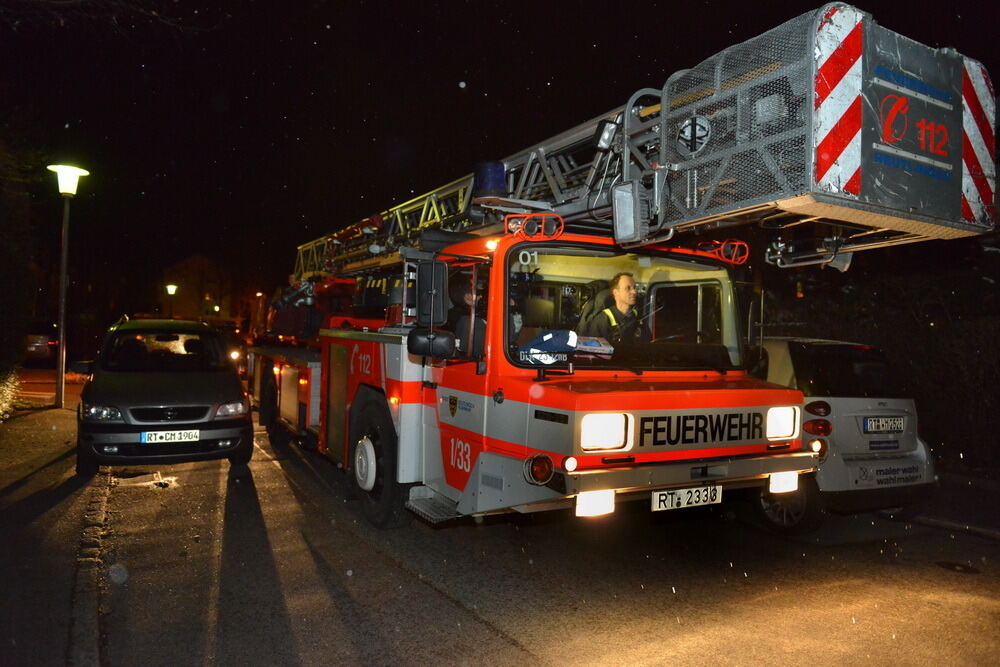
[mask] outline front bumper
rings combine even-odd
[[[510,510],[529,512],[572,506],[580,492],[615,489],[617,500],[625,501],[647,497],[652,491],[715,484],[727,489],[764,486],[770,474],[782,472],[806,473],[816,469],[816,455],[810,452],[800,452],[714,459],[661,462],[654,464],[632,465],[574,472],[556,472],[546,485],[532,485],[525,480],[524,461],[486,451],[478,457],[468,484],[458,500],[457,509],[461,515]]]
[[[175,463],[225,458],[242,449],[253,447],[253,427],[249,419],[239,419],[189,424],[149,425],[115,424],[91,424],[78,421],[78,447],[99,464],[110,465]],[[140,434],[145,431],[187,430],[198,429],[200,437],[199,441],[167,443],[140,443]],[[108,451],[109,446],[117,451]]]
[[[719,484],[725,487],[751,486],[763,483],[769,474],[781,472],[811,472],[816,467],[816,455],[810,452],[793,452],[795,453],[769,455],[765,457],[739,457],[701,461],[694,460],[667,464],[646,465],[556,474],[547,486],[566,495],[575,495],[581,492],[612,488],[622,493],[633,491],[649,491],[674,487],[688,487],[703,484]]]

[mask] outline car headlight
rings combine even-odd
[[[766,421],[766,436],[768,440],[778,440],[795,438],[798,434],[799,422],[799,408],[794,406],[784,406],[780,407],[773,407],[768,409]]]
[[[585,415],[581,422],[581,448],[586,451],[601,450],[615,450],[626,449],[629,444],[628,432],[629,428],[629,415],[624,413],[596,413]]]
[[[81,418],[86,421],[104,422],[113,421],[122,421],[121,412],[117,408],[110,406],[105,406],[83,403],[81,405]]]
[[[246,402],[242,400],[240,401],[223,404],[219,407],[216,413],[217,417],[224,417],[244,415],[248,412],[248,406]]]

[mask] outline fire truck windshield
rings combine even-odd
[[[507,259],[507,317],[506,346],[509,359],[518,366],[585,369],[672,370],[712,369],[722,371],[739,368],[742,364],[733,286],[727,268],[713,261],[670,251],[611,252],[605,247],[527,243],[513,248]]]

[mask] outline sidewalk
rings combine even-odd
[[[71,634],[89,628],[83,623],[90,618],[76,615],[76,606],[83,598],[77,594],[79,575],[84,571],[80,555],[83,544],[83,529],[92,494],[92,486],[74,474],[76,434],[76,409],[47,407],[16,411],[13,417],[0,425],[0,531],[4,536],[4,549],[0,550],[0,570],[4,578],[4,604],[0,606],[0,664],[66,664]]]

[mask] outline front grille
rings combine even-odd
[[[156,407],[134,408],[129,410],[135,421],[168,423],[177,422],[192,422],[202,420],[207,416],[210,409],[210,406],[175,406],[171,407]]]

